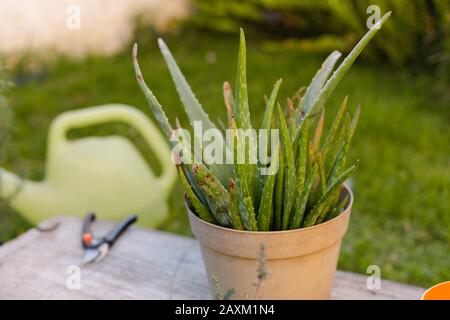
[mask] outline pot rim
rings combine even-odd
[[[203,224],[221,231],[233,232],[239,234],[277,235],[284,234],[288,234],[297,232],[302,231],[307,231],[317,229],[334,222],[339,219],[347,213],[348,213],[350,208],[352,208],[354,196],[350,188],[344,183],[344,188],[342,192],[346,192],[349,196],[348,203],[343,211],[337,216],[332,219],[313,226],[302,228],[292,229],[288,230],[270,231],[257,231],[239,230],[231,228],[228,228],[207,222],[196,215],[189,206],[187,200],[186,195],[184,201],[189,215],[194,219]]]

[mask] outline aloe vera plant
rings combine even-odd
[[[340,197],[344,182],[354,173],[359,163],[347,164],[348,152],[359,116],[359,106],[352,119],[346,109],[347,97],[343,102],[326,136],[322,139],[324,123],[324,106],[334,90],[363,49],[390,16],[390,11],[372,27],[335,70],[335,66],[341,55],[337,50],[329,55],[306,89],[300,90],[289,100],[285,113],[277,100],[277,94],[282,80],[277,80],[269,97],[265,99],[266,107],[260,129],[279,129],[280,142],[274,146],[263,146],[270,155],[270,162],[266,165],[262,162],[252,163],[246,150],[256,149],[255,136],[242,136],[240,129],[252,129],[248,98],[246,75],[246,49],[244,32],[241,28],[234,95],[229,82],[224,82],[224,100],[228,118],[228,128],[231,132],[232,142],[225,145],[224,152],[231,152],[234,162],[223,164],[202,162],[202,150],[195,150],[182,135],[176,135],[162,107],[144,81],[137,59],[137,44],[133,49],[133,61],[138,82],[157,121],[173,146],[181,146],[184,155],[188,155],[195,159],[194,163],[178,160],[177,167],[181,181],[193,211],[203,220],[229,228],[251,231],[285,230],[313,226],[335,217],[343,211],[348,199]],[[204,128],[218,130],[195,96],[165,43],[159,38],[159,45],[187,114],[192,124],[200,120]],[[238,160],[238,150],[244,153],[243,161]]]

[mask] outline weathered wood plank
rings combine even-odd
[[[69,289],[66,284],[69,277],[67,270],[69,266],[80,264],[82,252],[80,241],[81,223],[79,219],[68,217],[56,217],[61,226],[51,232],[42,232],[35,229],[29,231],[20,237],[0,247],[0,299],[181,299],[210,299],[207,281],[198,244],[195,240],[163,232],[133,227],[123,235],[105,259],[97,264],[81,267],[81,286],[79,290]],[[346,272],[338,271],[336,275],[332,295],[332,299],[417,299],[421,297],[423,289],[383,280],[380,290],[368,290],[366,286],[366,277]],[[103,222],[97,222],[94,227],[99,234],[108,230],[113,225]]]

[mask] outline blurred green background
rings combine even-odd
[[[226,119],[222,96],[222,83],[226,80],[234,81],[239,25],[247,30],[249,96],[253,123],[260,123],[264,104],[263,95],[268,95],[275,81],[280,77],[284,79],[280,94],[281,104],[302,85],[307,85],[327,54],[335,48],[346,53],[366,30],[367,8],[368,4],[379,4],[382,11],[393,10],[393,15],[340,85],[326,107],[328,125],[344,96],[348,93],[351,111],[361,103],[362,113],[351,151],[352,157],[361,159],[360,167],[352,182],[356,200],[350,228],[343,244],[339,268],[365,274],[368,265],[380,265],[383,278],[424,286],[450,279],[450,193],[449,24],[449,1],[355,1],[261,0],[241,1],[195,0],[190,3],[191,14],[162,34],[138,19],[133,37],[122,51],[108,57],[92,55],[77,59],[57,55],[50,61],[35,61],[31,53],[6,70],[11,84],[5,91],[6,101],[0,101],[0,165],[29,179],[41,179],[44,174],[47,129],[52,119],[62,111],[111,102],[120,102],[136,106],[151,116],[144,98],[135,81],[130,55],[132,41],[139,42],[141,67],[148,83],[172,120],[177,116],[187,125],[187,120],[156,43],[156,36],[164,37],[197,96],[213,120]],[[0,242],[11,239],[32,227],[2,201],[0,209]],[[160,229],[191,235],[181,197],[182,187],[177,184],[171,197],[171,216]],[[153,159],[137,134],[126,126],[101,126],[74,133],[75,137],[92,134],[106,135],[118,131],[136,141],[151,163]]]

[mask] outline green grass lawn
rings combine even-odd
[[[355,203],[350,229],[344,240],[339,268],[365,274],[368,265],[380,265],[383,278],[425,286],[450,279],[450,182],[449,133],[450,113],[447,105],[431,94],[436,79],[431,75],[414,76],[409,72],[393,70],[383,65],[371,66],[359,61],[340,85],[327,107],[328,125],[345,93],[350,95],[349,105],[352,110],[361,102],[362,113],[351,153],[353,158],[358,158],[362,161],[353,181]],[[110,58],[90,57],[77,62],[60,59],[44,73],[19,84],[9,91],[9,98],[16,114],[15,129],[6,162],[1,165],[32,179],[43,177],[47,130],[50,122],[58,114],[67,110],[112,102],[131,104],[149,114],[144,97],[139,90],[134,77],[130,56],[131,46],[122,53]],[[222,97],[222,84],[224,80],[234,80],[238,39],[206,35],[167,36],[167,41],[198,97],[213,120],[226,118]],[[266,52],[261,46],[250,41],[248,52],[248,66],[249,96],[254,123],[259,123],[262,116],[264,94],[269,94],[273,84],[280,77],[284,79],[280,95],[282,103],[301,86],[306,85],[320,66],[323,56],[314,56],[295,51]],[[154,38],[147,35],[140,37],[140,60],[144,76],[172,120],[178,115],[182,123],[187,124],[186,118]],[[164,230],[189,235],[189,228],[181,197],[182,187],[177,185],[171,197],[171,217],[161,226]],[[3,208],[0,217],[0,240],[5,241],[23,232],[30,225],[11,210]],[[143,145],[136,133],[126,127],[118,126],[114,128],[102,127],[72,133],[77,136],[93,133],[106,134],[119,130]],[[13,70],[13,75],[23,80],[24,76]],[[149,151],[142,147],[150,160]]]

